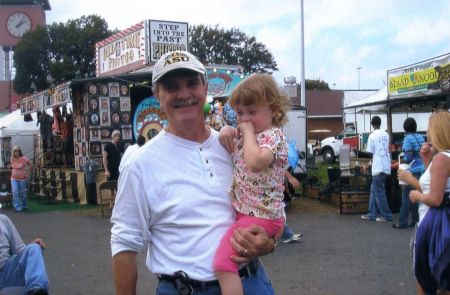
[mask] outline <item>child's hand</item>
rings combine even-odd
[[[236,129],[230,126],[224,126],[224,127],[220,129],[219,137],[219,141],[222,145],[229,153],[233,153],[234,151],[234,142],[233,142],[236,137],[237,132]]]
[[[254,127],[252,123],[250,122],[242,122],[238,125],[237,130],[237,136],[241,135],[245,138],[246,135],[249,134],[254,134]]]

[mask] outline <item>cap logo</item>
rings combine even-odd
[[[179,62],[189,62],[189,58],[186,54],[178,52],[174,52],[166,57],[164,62],[164,66]]]

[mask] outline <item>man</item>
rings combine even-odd
[[[123,171],[125,165],[128,163],[131,156],[137,149],[145,144],[146,140],[146,139],[143,135],[139,135],[136,141],[136,143],[127,147],[121,159],[119,167],[119,173]]]
[[[134,294],[137,280],[136,255],[148,242],[147,267],[159,277],[157,294],[197,294],[220,294],[220,288],[212,268],[213,257],[220,240],[235,218],[228,194],[232,178],[232,163],[228,152],[219,144],[217,132],[205,126],[203,112],[207,91],[206,72],[204,66],[190,53],[182,51],[165,53],[154,66],[152,80],[154,93],[168,117],[169,125],[150,141],[133,154],[131,161],[125,167],[120,177],[116,201],[111,220],[113,224],[111,239],[113,262],[113,273],[117,295]],[[252,226],[247,229],[240,229],[235,232],[232,243],[234,249],[240,256],[231,257],[238,263],[248,262],[251,258],[273,251],[277,241],[267,237],[261,227]],[[256,260],[239,271],[246,294],[273,294],[273,290],[262,265]]]
[[[375,220],[378,222],[392,221],[392,213],[388,205],[385,188],[385,184],[387,175],[390,175],[391,167],[391,159],[389,151],[389,136],[387,132],[380,129],[381,124],[381,120],[379,116],[374,116],[371,121],[374,131],[369,135],[367,147],[367,151],[372,154],[372,180],[369,204],[368,214],[362,215],[361,218],[365,220]]]
[[[108,180],[118,180],[119,176],[119,167],[122,155],[124,152],[123,146],[120,141],[121,141],[121,135],[119,130],[114,130],[111,136],[112,142],[106,144],[104,148],[103,155],[103,165],[105,170],[105,174]]]
[[[18,286],[24,286],[24,294],[29,295],[47,295],[49,286],[48,279],[42,254],[42,249],[45,249],[45,244],[43,240],[38,238],[33,241],[29,244],[25,245],[17,230],[11,220],[5,215],[0,214],[0,289],[7,287]]]

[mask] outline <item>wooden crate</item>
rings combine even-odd
[[[305,191],[306,197],[307,197],[315,199],[319,199],[321,195],[320,188],[321,187],[313,186],[307,186],[306,189],[306,193]]]
[[[370,192],[364,191],[342,191],[340,197],[340,214],[357,213],[365,213],[368,211],[368,207],[370,196]]]

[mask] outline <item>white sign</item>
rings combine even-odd
[[[171,22],[167,21],[161,21],[149,20],[150,52],[150,61],[155,62],[164,54],[170,51],[179,50],[188,51],[188,23]]]
[[[97,74],[100,75],[138,62],[141,65],[145,63],[145,30],[142,24],[138,24],[133,28],[120,32],[101,42],[97,43]]]

